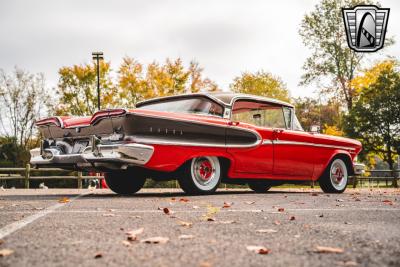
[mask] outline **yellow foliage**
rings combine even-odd
[[[368,87],[376,82],[380,74],[385,70],[391,70],[395,67],[395,63],[396,64],[394,60],[385,60],[373,66],[372,68],[365,70],[363,74],[355,77],[350,83],[351,86],[354,90],[357,95],[361,92],[363,88],[367,88]]]
[[[337,136],[342,136],[344,135],[343,131],[342,131],[336,126],[332,126],[325,124],[323,128],[323,133],[328,135]]]

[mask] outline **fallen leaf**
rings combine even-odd
[[[336,199],[337,202],[344,202],[344,200],[342,199]]]
[[[275,233],[279,231],[272,229],[271,229],[259,229],[255,231],[258,233]]]
[[[122,244],[127,247],[131,246],[131,242],[124,240],[123,239]]]
[[[191,227],[193,224],[194,223],[183,221],[178,221],[178,225],[179,224],[182,226],[187,227]]]
[[[219,224],[232,224],[237,222],[233,220],[228,220],[226,221],[218,221]]]
[[[227,208],[232,207],[230,206],[234,203],[228,202],[224,202],[222,209],[223,208]]]
[[[172,197],[171,200],[174,201],[177,199],[174,197]]]
[[[320,219],[321,218],[325,216],[322,214],[319,215]]]
[[[279,213],[280,212],[284,212],[284,208],[278,208]]]
[[[178,201],[183,202],[189,202],[189,199],[185,198],[180,198],[180,200]]]
[[[315,252],[320,253],[343,253],[344,251],[343,249],[339,248],[330,247],[320,246],[316,246],[316,248]]]
[[[207,217],[206,220],[209,221],[215,221],[216,219],[211,217]]]
[[[65,197],[62,198],[58,200],[60,201],[57,202],[62,203],[66,203],[70,202],[69,198]]]
[[[292,221],[296,219],[295,216],[291,216],[290,219]]]
[[[141,240],[142,243],[153,244],[164,244],[168,242],[169,240],[169,238],[165,237],[152,237],[145,239]]]
[[[390,200],[383,200],[382,202],[389,205],[393,205],[393,202]]]
[[[277,220],[275,221],[274,222],[275,225],[280,225],[282,223],[278,220]]]
[[[143,217],[137,215],[135,216],[130,216],[130,218],[132,218],[139,219]]]
[[[171,213],[170,209],[166,208],[163,208],[163,212],[168,215]]]
[[[197,206],[193,206],[193,209],[199,209],[201,207]]]
[[[100,253],[96,253],[94,257],[95,259],[102,258],[103,257],[102,253],[98,252]]]
[[[271,251],[270,250],[262,246],[246,246],[247,250],[254,252],[258,254],[267,254]]]
[[[104,217],[113,217],[116,215],[111,213],[107,213],[102,215]]]
[[[137,240],[137,236],[142,233],[143,233],[144,229],[145,228],[138,228],[140,229],[133,230],[126,232],[128,242],[129,241],[135,241]]]
[[[193,239],[194,237],[194,235],[181,235],[177,238],[182,239]]]
[[[10,249],[1,249],[0,252],[0,257],[5,257],[10,255],[14,253],[14,251]]]
[[[255,203],[255,201],[246,201],[245,204],[250,205]]]
[[[310,196],[318,196],[319,194],[314,192],[310,194],[312,195]]]

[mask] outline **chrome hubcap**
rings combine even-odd
[[[200,157],[192,160],[191,168],[191,172],[193,180],[196,185],[199,189],[206,190],[210,190],[214,188],[218,184],[220,176],[220,167],[218,159],[215,157]]]
[[[348,177],[347,173],[347,169],[345,163],[340,159],[336,159],[332,164],[330,170],[330,177],[333,187],[338,190],[342,190],[346,187]]]

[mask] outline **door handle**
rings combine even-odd
[[[278,135],[282,133],[284,130],[282,129],[273,129],[273,140],[278,140]]]

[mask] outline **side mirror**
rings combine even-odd
[[[310,130],[311,133],[320,133],[320,126],[318,125],[311,125]]]

